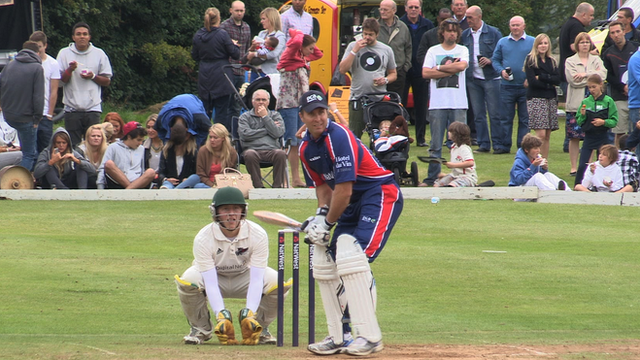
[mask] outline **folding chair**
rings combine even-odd
[[[231,132],[233,145],[238,155],[238,164],[245,164],[243,153],[243,148],[239,137],[238,128],[239,117],[234,116],[232,119],[232,130]],[[261,181],[268,186],[273,188],[272,182],[269,182],[268,177],[272,176],[273,170],[273,163],[266,161],[260,160],[260,168],[270,168],[266,175],[261,175]],[[290,145],[285,146],[283,137],[280,137],[279,140],[282,148],[288,155],[290,150]],[[289,186],[289,173],[288,164],[285,167],[286,180],[285,178],[285,187],[288,188]]]

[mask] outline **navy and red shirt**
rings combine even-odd
[[[334,190],[336,183],[354,182],[353,191],[365,191],[373,187],[393,182],[393,173],[382,166],[378,160],[360,140],[356,138],[350,130],[328,119],[327,127],[318,139],[313,139],[308,131],[299,146],[299,154],[303,167],[307,185],[317,187],[326,183]]]

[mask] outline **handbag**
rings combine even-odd
[[[226,168],[220,173],[215,175],[216,188],[228,187],[227,186],[238,188],[243,194],[245,198],[248,198],[249,190],[254,188],[250,174],[244,174],[237,170],[233,168]]]

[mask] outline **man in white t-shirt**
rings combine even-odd
[[[61,77],[58,63],[56,59],[45,53],[48,45],[46,33],[40,31],[36,31],[30,35],[29,40],[36,42],[39,48],[39,55],[42,60],[42,66],[44,70],[45,101],[44,106],[43,117],[38,126],[37,133],[37,149],[38,153],[48,146],[51,140],[53,133],[53,116],[58,97],[59,81]]]
[[[269,334],[268,327],[277,315],[277,273],[274,269],[267,267],[269,252],[267,232],[257,224],[246,219],[248,206],[239,188],[225,187],[217,190],[209,207],[214,221],[202,228],[195,238],[193,248],[194,260],[192,266],[183,273],[182,277],[176,279],[178,292],[184,313],[191,327],[191,332],[183,338],[186,344],[198,345],[212,338],[213,331],[222,345],[237,345],[231,313],[226,309],[224,299],[233,298],[246,298],[246,305],[240,312],[238,319],[242,330],[242,344],[248,345],[267,344],[276,344],[276,339]],[[207,305],[207,299],[218,323],[213,327]],[[291,283],[287,282],[285,296]]]
[[[361,96],[368,93],[387,92],[387,84],[394,82],[397,78],[396,64],[393,50],[388,46],[376,40],[380,31],[380,25],[376,19],[368,18],[362,24],[362,37],[350,43],[347,48],[339,65],[339,70],[341,74],[351,73],[351,83],[349,107],[349,127],[356,137],[360,138],[365,127],[362,108],[356,100]]]
[[[466,114],[468,106],[466,92],[465,70],[468,66],[469,58],[469,53],[467,48],[458,44],[461,36],[461,29],[459,23],[453,19],[446,19],[439,24],[438,37],[441,43],[430,48],[425,57],[422,74],[425,79],[430,79],[430,91],[429,116],[431,136],[430,156],[438,158],[442,157],[442,144],[449,124],[455,121],[466,123]],[[432,186],[441,170],[441,165],[438,161],[429,164],[427,177],[420,186]]]

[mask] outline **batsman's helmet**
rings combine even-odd
[[[243,214],[243,218],[246,218],[248,206],[241,191],[234,187],[225,187],[217,190],[215,194],[209,207],[213,218],[216,220],[216,208],[220,206],[227,205],[240,205],[244,207]]]

